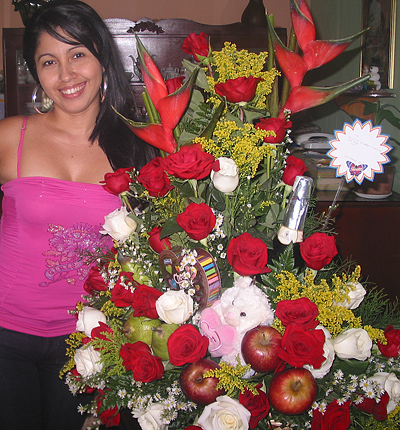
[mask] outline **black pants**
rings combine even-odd
[[[29,335],[5,329],[0,327],[0,430],[80,430],[85,418],[77,410],[77,406],[88,401],[91,396],[84,394],[73,396],[64,381],[59,378],[59,371],[67,361],[65,336],[48,338]]]

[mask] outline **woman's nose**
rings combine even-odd
[[[62,82],[68,82],[76,76],[76,73],[72,65],[68,62],[64,62],[59,64],[59,81]]]

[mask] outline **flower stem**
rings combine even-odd
[[[285,104],[287,100],[289,95],[290,87],[289,83],[286,77],[283,78],[281,97],[281,106],[282,108]],[[289,39],[288,48],[292,51],[294,51],[296,46],[297,40],[294,31],[293,27],[292,26]]]

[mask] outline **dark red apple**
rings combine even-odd
[[[273,372],[279,365],[283,363],[282,359],[278,357],[276,353],[281,344],[282,336],[275,328],[264,325],[260,325],[248,331],[243,337],[241,345],[241,352],[246,363],[251,365],[252,369],[258,372]]]
[[[317,389],[317,385],[313,376],[310,371],[304,368],[289,368],[275,375],[271,380],[268,392],[268,397],[271,405],[279,412],[289,415],[295,415],[300,414],[310,409],[316,397]]]
[[[212,360],[207,358],[204,358],[194,363],[188,364],[182,371],[180,375],[180,383],[183,393],[192,401],[200,405],[207,405],[214,402],[217,397],[225,394],[225,390],[217,389],[218,378],[213,377],[203,378],[203,374],[207,372],[208,370],[217,368],[220,366]]]

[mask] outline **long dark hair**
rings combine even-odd
[[[44,32],[65,43],[73,45],[82,44],[97,58],[105,70],[104,75],[107,80],[106,96],[100,107],[95,126],[90,137],[91,141],[98,139],[100,146],[107,156],[114,170],[123,167],[130,167],[135,166],[138,170],[151,159],[158,154],[157,150],[141,140],[120,120],[114,111],[113,107],[125,117],[132,117],[135,104],[130,86],[125,74],[123,65],[113,39],[107,27],[95,10],[83,2],[71,0],[52,0],[40,7],[26,25],[24,36],[24,58],[35,80],[39,83],[35,62],[35,55],[39,41],[40,35]],[[59,33],[60,29],[69,36],[66,37]]]

